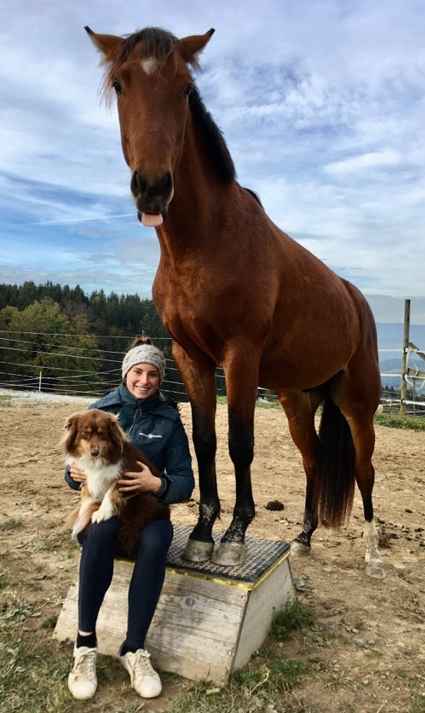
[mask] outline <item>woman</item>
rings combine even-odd
[[[167,504],[182,502],[190,497],[194,483],[187,437],[177,410],[160,396],[159,387],[164,377],[165,361],[163,354],[149,340],[137,336],[122,363],[122,382],[119,388],[89,406],[118,415],[118,421],[132,443],[146,454],[163,475],[156,477],[145,464],[140,472],[126,473],[126,479],[118,481],[121,492],[153,492],[158,499]],[[132,686],[142,698],[153,698],[160,694],[162,687],[159,676],[150,663],[150,654],[144,649],[145,638],[156,608],[165,576],[166,557],[174,532],[170,520],[154,520],[142,532],[134,552],[135,563],[128,594],[129,607],[126,638],[119,650],[119,658],[130,675]],[[95,664],[97,655],[96,620],[106,592],[112,580],[114,556],[118,533],[118,520],[113,518],[96,524],[91,524],[77,536],[82,547],[79,581],[78,616],[78,631],[72,667],[68,679],[69,690],[76,699],[87,699],[93,696],[97,687]],[[82,470],[73,464],[65,471],[65,479],[72,489],[79,489],[86,478]]]

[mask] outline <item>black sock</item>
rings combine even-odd
[[[129,652],[134,653],[138,650],[144,647],[142,646],[135,647],[129,646],[125,641],[121,646],[119,652],[119,656],[123,656]]]
[[[76,647],[79,648],[84,646],[90,648],[97,648],[97,640],[96,633],[94,632],[88,635],[83,635],[79,633],[77,634]]]

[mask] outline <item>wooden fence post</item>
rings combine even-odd
[[[402,358],[402,375],[400,399],[400,415],[405,417],[406,413],[407,385],[407,371],[408,355],[410,336],[409,338],[410,328],[410,300],[405,300],[404,325],[403,353]]]

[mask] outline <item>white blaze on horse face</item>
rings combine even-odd
[[[152,57],[142,60],[140,64],[143,70],[149,75],[153,73],[157,67],[158,65],[158,60]]]

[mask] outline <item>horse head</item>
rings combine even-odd
[[[158,28],[148,28],[124,38],[107,34],[96,34],[86,26],[86,30],[101,55],[106,69],[105,80],[105,92],[114,91],[116,95],[123,153],[126,161],[131,170],[131,192],[137,208],[139,219],[147,226],[159,226],[167,216],[168,209],[174,194],[174,174],[182,154],[188,111],[188,100],[194,80],[189,67],[198,68],[198,56],[208,42],[215,30],[210,30],[204,35],[186,37],[179,40],[170,33]]]

